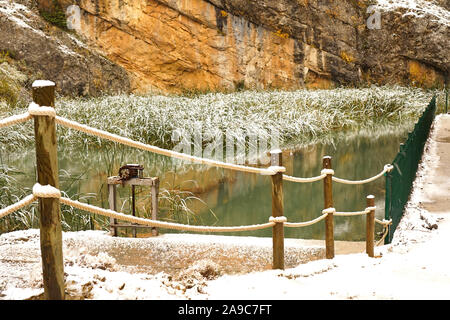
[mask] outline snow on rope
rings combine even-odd
[[[53,107],[47,106],[41,106],[33,102],[31,102],[28,108],[28,112],[30,115],[37,116],[46,116],[55,117],[56,115],[56,111]]]
[[[393,170],[393,166],[390,164],[386,164],[384,167],[383,171],[376,175],[370,178],[363,180],[355,180],[355,181],[338,178],[333,176],[332,178],[333,180],[334,181],[345,184],[365,184],[373,181],[381,177],[384,173],[389,172]]]
[[[21,200],[9,206],[2,209],[0,209],[0,218],[2,218],[34,202],[34,201],[38,199],[32,194],[27,196]]]
[[[31,116],[28,112],[18,115],[14,115],[4,119],[0,120],[0,128],[2,128],[10,126],[24,122],[28,121],[28,120],[32,119],[32,114]]]
[[[48,185],[43,186],[38,183],[36,183],[33,187],[32,191],[34,196],[36,197],[43,198],[61,198],[61,194],[60,190],[52,186]]]
[[[40,106],[33,102],[29,106],[27,112],[19,115],[10,116],[10,117],[0,120],[0,128],[2,128],[25,122],[33,118],[33,116],[49,116],[54,117],[56,116],[56,112],[54,108],[45,106]]]
[[[61,194],[60,190],[49,185],[43,186],[37,183],[33,187],[33,194],[27,196],[21,200],[11,205],[0,210],[0,219],[34,202],[39,198],[60,198]]]

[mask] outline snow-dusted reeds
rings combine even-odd
[[[396,129],[399,125],[412,122],[426,106],[431,98],[433,92],[410,88],[398,87],[373,87],[357,89],[312,90],[284,91],[247,91],[232,93],[210,93],[191,97],[154,95],[149,96],[127,95],[107,96],[89,99],[57,99],[57,114],[82,123],[139,141],[171,149],[178,143],[172,138],[175,131],[191,136],[201,134],[205,143],[208,138],[216,137],[219,133],[234,137],[237,143],[245,144],[249,136],[256,136],[260,139],[268,139],[273,132],[278,132],[281,146],[301,145],[319,141],[335,132],[384,129]],[[59,141],[66,148],[101,146],[109,142],[78,132],[59,127],[58,132]],[[33,134],[30,124],[23,126],[17,126],[10,130],[4,129],[0,138],[2,148],[22,148],[26,142],[32,143]],[[21,110],[13,110],[17,114]]]

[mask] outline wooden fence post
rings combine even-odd
[[[334,219],[333,214],[334,213],[330,212],[325,219],[325,235],[326,257],[327,259],[331,259],[335,257],[334,242]],[[332,174],[327,174],[324,180],[324,209],[331,208],[333,207],[332,184]],[[332,169],[331,160],[332,158],[329,156],[325,156],[323,159],[323,169]]]
[[[151,200],[152,204],[151,209],[152,220],[157,220],[158,211],[159,211],[158,205],[159,189],[159,178],[157,177],[154,181],[153,185],[151,187]],[[157,227],[152,227],[151,230],[152,236],[156,236],[160,233],[159,232]]]
[[[116,185],[112,184],[108,184],[108,196],[109,206],[110,210],[117,211],[117,189]],[[117,228],[117,223],[118,225],[117,219],[113,218],[110,218],[110,234],[114,237],[118,235]]]
[[[374,244],[375,222],[375,210],[370,210],[370,211],[366,216],[366,253],[367,253],[369,257],[374,257]],[[367,207],[374,207],[375,205],[375,198],[373,195],[369,195],[366,199],[367,203]]]
[[[65,298],[64,285],[64,274],[62,244],[62,233],[60,211],[60,200],[56,198],[39,198],[40,226],[40,240],[42,264],[44,292],[44,299],[61,300]],[[34,116],[35,143],[36,145],[36,157],[37,179],[39,184],[44,185],[50,185],[59,189],[58,165],[57,150],[56,125],[54,117],[46,116]],[[33,101],[40,106],[47,106],[54,107],[55,93],[55,84],[50,81],[44,81],[40,80],[34,82],[32,86],[32,91]]]
[[[283,223],[276,223],[273,227],[272,231],[273,243],[273,269],[284,269],[284,227]],[[283,216],[284,207],[283,200],[283,172],[279,172],[271,176],[272,182],[272,217],[278,217]],[[271,166],[282,166],[282,154],[281,150],[277,149],[270,152],[271,158]]]

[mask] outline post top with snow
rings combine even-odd
[[[55,86],[55,83],[51,81],[47,80],[35,80],[32,85],[32,88],[39,88],[46,87]]]
[[[274,149],[270,151],[270,154],[277,154],[282,153],[281,149]]]

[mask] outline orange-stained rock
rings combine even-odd
[[[131,75],[133,89],[137,92],[146,92],[156,90],[179,92],[186,90],[211,91],[222,90],[233,90],[241,85],[247,88],[298,88],[302,86],[302,81],[296,74],[297,66],[294,60],[294,40],[290,38],[249,22],[244,18],[222,11],[204,0],[176,1],[147,1],[137,0],[121,1],[115,0],[109,1],[103,0],[93,1],[81,0],[80,5],[82,12],[80,27],[77,32],[85,37],[103,52],[106,57],[128,70]]]
[[[80,24],[76,31],[105,56],[128,71],[133,92],[144,93],[154,91],[173,92],[196,91],[225,91],[246,88],[268,89],[273,88],[288,89],[307,88],[329,88],[339,85],[390,84],[417,85],[426,87],[442,86],[448,76],[450,43],[447,25],[428,16],[405,15],[402,10],[381,12],[381,30],[368,28],[367,23],[371,13],[366,10],[372,2],[368,0],[347,0],[333,1],[311,0],[79,0],[56,0],[64,9],[75,2],[81,9]],[[419,68],[414,61],[420,61]]]

